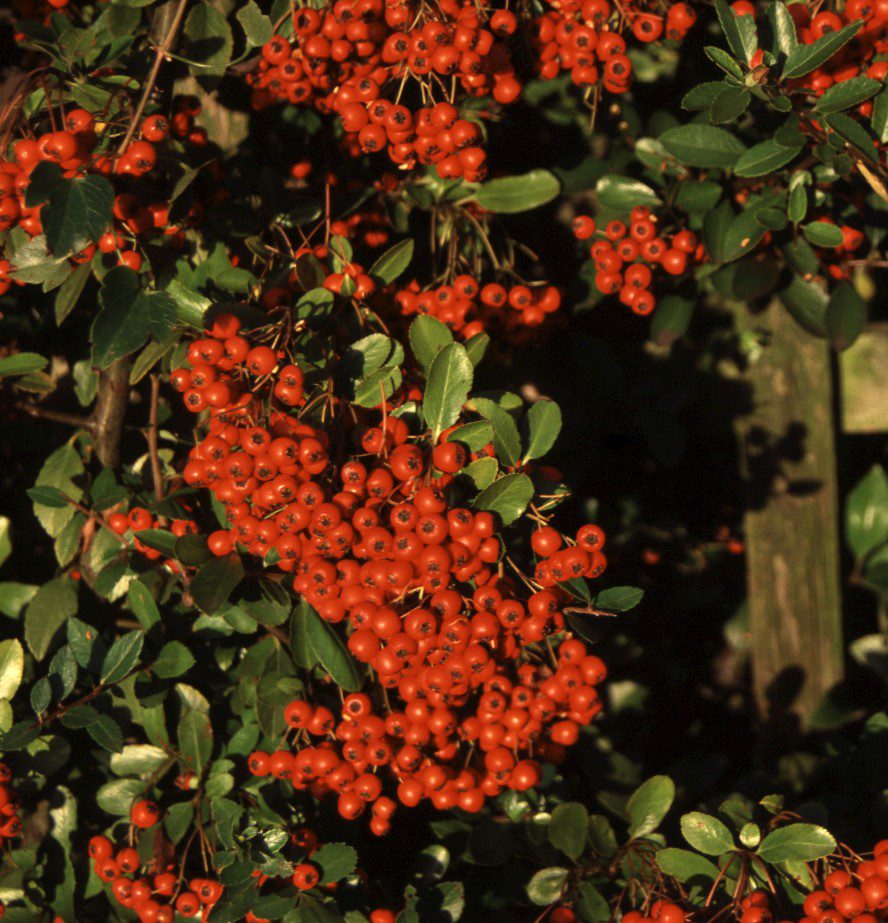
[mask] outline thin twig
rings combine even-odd
[[[155,50],[155,57],[141,96],[124,139],[117,152],[123,153],[129,145],[136,131],[158,77],[159,71],[164,59],[171,47],[184,15],[188,0],[179,0],[173,20],[167,33]]]
[[[147,438],[154,491],[156,500],[160,502],[163,498],[163,478],[159,454],[158,433],[158,410],[160,387],[159,375],[151,374],[151,389]]]

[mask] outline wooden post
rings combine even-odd
[[[765,340],[760,357],[751,363],[744,377],[751,390],[751,410],[737,421],[746,485],[745,527],[751,652],[754,693],[763,718],[780,726],[798,722],[803,726],[831,688],[843,678],[843,661],[837,485],[832,371],[828,342],[806,332],[776,300],[764,312],[752,314],[742,307],[735,312],[739,330],[759,333]]]

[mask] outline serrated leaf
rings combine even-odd
[[[622,612],[629,611],[640,603],[644,596],[644,591],[640,588],[626,586],[614,587],[601,591],[594,596],[593,607],[615,612]]]
[[[799,44],[788,53],[782,72],[782,79],[789,79],[803,76],[818,68],[828,60],[858,32],[863,24],[858,21],[847,25],[837,31],[827,33],[810,44]]]
[[[798,45],[798,41],[794,22],[786,5],[780,0],[776,0],[768,6],[766,13],[770,21],[773,40],[771,48],[772,53],[776,55],[788,56]]]
[[[585,849],[589,816],[585,806],[577,802],[570,802],[556,806],[551,815],[548,830],[548,835],[551,845],[572,859],[577,860]]]
[[[717,96],[729,85],[724,81],[715,81],[705,82],[694,87],[684,96],[681,102],[681,108],[692,111],[700,111],[708,109]]]
[[[349,876],[355,871],[358,855],[354,848],[344,843],[327,843],[312,853],[311,861],[319,867],[321,872],[321,884],[325,885],[340,881]]]
[[[106,655],[102,665],[101,676],[101,682],[105,685],[111,685],[120,681],[133,669],[138,662],[144,642],[144,631],[132,631],[116,639]]]
[[[734,55],[742,61],[747,64],[758,47],[758,39],[754,16],[748,15],[737,16],[725,0],[715,0],[715,9],[729,46]]]
[[[687,883],[693,879],[699,878],[708,881],[713,881],[718,877],[719,871],[716,865],[697,853],[677,848],[666,848],[659,850],[656,854],[656,859],[660,868],[665,874],[675,878],[683,883]]]
[[[774,863],[791,861],[808,862],[830,855],[836,848],[836,841],[830,832],[824,828],[813,824],[796,823],[773,830],[763,839],[757,851],[758,856],[765,862]]]
[[[254,0],[249,0],[249,2],[237,12],[237,18],[244,31],[247,42],[252,48],[260,47],[270,41],[274,34],[274,26],[269,17],[263,14]]]
[[[697,850],[708,855],[720,855],[734,849],[733,834],[718,818],[699,812],[690,812],[681,818],[681,830],[686,841]]]
[[[525,447],[523,457],[523,462],[543,457],[553,446],[561,430],[562,424],[562,415],[558,404],[549,400],[540,400],[532,404],[525,417],[524,424],[524,437]]]
[[[555,903],[561,895],[567,882],[568,870],[560,867],[551,867],[538,870],[531,878],[526,887],[526,891],[531,902],[539,906],[545,906]]]
[[[213,744],[213,729],[208,715],[201,711],[192,709],[185,712],[178,724],[177,735],[179,750],[185,762],[196,774],[200,775],[211,759]]]
[[[864,76],[859,76],[837,83],[827,89],[817,100],[814,106],[815,112],[826,113],[837,112],[859,104],[870,98],[880,91],[882,85],[880,81]]]
[[[77,599],[76,586],[72,580],[67,577],[62,577],[49,581],[40,588],[26,609],[24,619],[24,639],[27,646],[38,661],[44,658],[58,629],[77,611]]]
[[[160,614],[156,604],[147,587],[139,579],[131,581],[128,591],[128,602],[134,613],[143,627],[147,631],[155,624],[160,621]]]
[[[745,150],[744,144],[728,132],[715,126],[696,123],[669,128],[659,136],[659,140],[667,150],[681,162],[689,166],[703,168],[729,168],[733,166]]]
[[[595,185],[596,200],[599,206],[617,213],[628,214],[636,206],[643,205],[654,208],[662,204],[662,200],[648,184],[632,178],[615,174],[609,174],[600,178]]]
[[[430,315],[420,315],[411,324],[408,332],[409,340],[413,353],[427,375],[435,358],[441,350],[453,342],[453,336],[449,328],[440,321]]]
[[[338,686],[349,692],[355,692],[361,688],[363,680],[360,670],[335,628],[321,619],[315,610],[307,603],[303,602],[294,613],[293,619],[299,623],[297,636],[301,645],[307,646],[313,656],[308,662],[320,664]]]
[[[507,466],[513,466],[517,464],[520,458],[521,448],[520,437],[517,425],[513,417],[494,401],[488,398],[473,398],[472,405],[477,412],[492,424],[493,430],[493,442],[496,453],[501,462]]]
[[[433,360],[429,370],[423,402],[423,414],[427,424],[432,432],[432,440],[436,442],[442,431],[455,423],[471,389],[474,371],[473,367],[464,347],[457,343],[452,343],[442,349]]]
[[[165,679],[178,677],[185,673],[193,666],[196,661],[190,650],[183,643],[176,641],[170,641],[165,644],[151,668],[154,674],[159,677]]]
[[[734,172],[737,176],[746,177],[756,177],[775,172],[792,161],[801,151],[803,147],[785,147],[770,138],[746,150],[737,161],[734,167]]]
[[[474,500],[474,507],[496,513],[504,525],[508,525],[522,515],[533,497],[534,491],[533,483],[526,475],[515,472],[500,478],[484,489]]]
[[[87,732],[97,745],[113,753],[121,751],[123,747],[124,739],[120,726],[108,715],[99,715],[98,719],[86,726]]]

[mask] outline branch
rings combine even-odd
[[[118,359],[100,374],[97,398],[94,415],[94,429],[96,453],[101,464],[105,467],[117,468],[120,460],[120,446],[129,391],[130,362],[126,359]]]
[[[163,478],[159,455],[158,434],[158,412],[160,381],[158,375],[152,375],[149,416],[147,439],[155,498],[159,503],[163,498]]]
[[[95,425],[93,418],[80,416],[61,411],[56,411],[38,404],[23,402],[13,404],[15,411],[37,419],[42,419],[92,431]]]
[[[129,145],[139,125],[150,96],[158,77],[159,71],[165,57],[170,50],[183,17],[188,0],[178,0],[178,4],[171,24],[164,37],[156,48],[155,57],[141,96],[124,139],[118,150],[119,153],[123,153]]]

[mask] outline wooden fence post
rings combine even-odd
[[[743,377],[751,389],[751,410],[737,421],[746,485],[745,531],[753,690],[763,719],[782,724],[787,717],[804,725],[831,688],[844,676],[839,556],[840,540],[835,449],[834,396],[829,344],[802,329],[776,300],[761,313],[751,314],[742,306],[735,314],[739,330],[764,334],[764,348]]]

